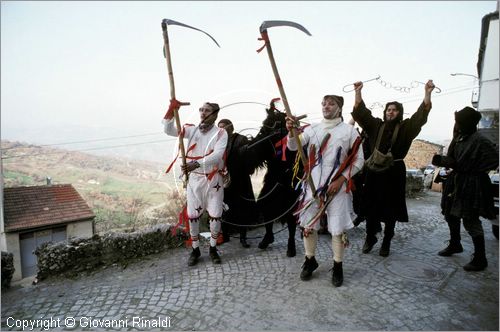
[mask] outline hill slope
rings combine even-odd
[[[103,157],[77,152],[16,142],[1,141],[4,186],[9,187],[25,185],[46,185],[46,178],[50,177],[53,183],[69,183],[73,185],[87,202],[97,216],[96,221],[97,231],[100,232],[111,229],[136,228],[159,223],[175,222],[177,211],[181,209],[183,196],[177,193],[174,178],[171,174],[165,175],[164,170],[165,165],[155,163],[112,157]]]

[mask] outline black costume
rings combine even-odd
[[[463,268],[467,270],[483,270],[487,265],[484,243],[484,234],[479,216],[489,219],[494,219],[496,215],[494,208],[493,196],[491,182],[487,172],[496,169],[499,164],[498,150],[494,147],[493,143],[477,132],[476,127],[481,117],[480,113],[468,106],[459,112],[455,113],[455,125],[454,136],[449,148],[447,156],[436,156],[432,159],[434,165],[453,169],[444,183],[441,205],[443,213],[450,229],[450,242],[448,247],[438,253],[441,256],[449,256],[463,251],[460,241],[460,221],[463,220],[464,227],[472,238],[475,251],[473,260]]]
[[[366,231],[367,237],[363,252],[368,253],[377,241],[376,233],[381,230],[381,222],[385,222],[384,239],[381,251],[386,249],[387,256],[389,252],[390,242],[394,234],[395,221],[408,222],[408,216],[405,197],[406,175],[406,168],[403,160],[411,146],[413,140],[420,132],[422,126],[427,122],[427,118],[432,105],[427,105],[423,102],[411,118],[403,120],[403,106],[396,102],[388,103],[397,105],[399,113],[395,119],[387,121],[373,117],[371,111],[367,109],[362,100],[359,105],[353,108],[352,117],[361,127],[369,138],[370,152],[373,152],[381,124],[386,123],[378,149],[382,153],[387,153],[390,147],[394,158],[394,163],[387,171],[376,173],[365,168],[365,183],[363,196],[362,209],[367,219]],[[401,125],[395,141],[391,149],[391,139],[397,123]]]
[[[366,215],[362,205],[365,197],[364,191],[365,181],[366,175],[365,166],[361,171],[355,174],[352,178],[354,184],[353,197],[353,209],[357,216],[353,223],[356,228],[361,222],[366,221]],[[362,147],[365,160],[369,158],[371,153],[370,149],[370,145],[369,138],[363,130],[360,134],[363,140]]]
[[[280,146],[275,157],[267,161],[267,165],[268,171],[264,177],[263,186],[258,197],[257,202],[259,210],[262,214],[265,224],[266,232],[264,238],[258,245],[260,249],[265,249],[269,244],[274,242],[273,227],[274,222],[279,220],[283,223],[287,222],[289,237],[287,247],[287,256],[292,257],[296,256],[295,235],[297,224],[296,217],[292,214],[296,211],[297,201],[300,191],[296,186],[302,173],[302,168],[299,163],[298,177],[294,178],[294,172],[293,168],[295,163],[297,152],[284,149]],[[283,151],[286,155],[283,157]]]
[[[257,207],[250,178],[251,170],[248,169],[248,164],[244,158],[247,145],[249,141],[246,137],[237,133],[232,133],[228,139],[228,144],[226,150],[226,164],[230,178],[230,183],[228,187],[224,189],[224,201],[228,206],[230,210],[225,211],[223,215],[222,231],[225,242],[229,240],[229,234],[231,230],[239,229],[240,233],[240,241],[244,247],[247,247],[246,240],[247,225],[255,224],[258,218]],[[244,225],[239,227],[236,225]]]

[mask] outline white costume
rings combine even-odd
[[[318,157],[320,153],[320,148],[326,135],[330,133],[330,137],[326,143],[319,159],[313,167],[311,171],[311,176],[314,184],[317,190],[328,185],[327,181],[333,177],[337,168],[343,163],[359,134],[353,126],[345,123],[339,117],[331,120],[324,119],[319,123],[306,127],[304,131],[300,136],[301,142],[303,146],[309,145],[307,151],[313,143],[315,147],[315,155]],[[344,183],[327,208],[326,212],[328,219],[328,230],[333,236],[340,235],[346,230],[354,226],[352,222],[355,218],[352,205],[352,196],[351,192],[346,192],[346,183]],[[351,167],[346,168],[342,174],[348,180],[362,168],[364,161],[362,148],[360,148],[354,161]],[[300,225],[303,227],[309,227],[310,220],[318,213],[318,205],[314,201],[309,207],[302,211],[299,216]],[[312,196],[311,190],[305,181],[304,183],[306,189],[305,196],[305,202],[311,201]],[[297,147],[295,139],[289,138],[287,145],[290,150],[296,151]],[[317,222],[309,228],[317,231],[321,225]],[[331,176],[332,169],[336,169]]]
[[[187,139],[186,152],[186,156],[187,162],[193,161],[197,161],[200,166],[190,173],[187,188],[187,211],[190,224],[190,232],[193,243],[193,249],[199,246],[198,238],[199,232],[199,225],[198,220],[205,210],[208,212],[209,216],[211,235],[211,246],[215,246],[217,237],[220,230],[224,193],[222,172],[224,168],[224,155],[227,143],[227,131],[214,125],[204,133],[198,126],[187,124],[183,126],[184,133],[183,137]],[[165,134],[177,137],[178,134],[174,119],[163,119]]]

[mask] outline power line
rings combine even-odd
[[[38,147],[42,147],[57,146],[75,144],[86,143],[104,141],[121,139],[130,138],[141,137],[154,135],[165,134],[161,132],[157,132],[155,133],[150,133],[134,135],[125,136],[121,136],[104,138],[93,139],[78,141],[68,142],[56,143],[37,145]],[[30,148],[28,147],[9,147],[7,148],[3,148],[4,151],[13,149],[22,148]]]

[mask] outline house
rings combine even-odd
[[[434,143],[420,139],[415,139],[412,144],[409,151],[404,160],[407,169],[422,169],[431,164],[432,158],[435,154],[443,154],[443,150],[444,146]]]
[[[3,188],[3,208],[4,216],[1,228],[1,236],[0,240],[1,250],[14,254],[14,262],[15,272],[12,279],[13,281],[37,274],[37,259],[33,252],[41,244],[50,241],[54,242],[63,241],[73,237],[91,237],[94,232],[94,221],[95,215],[85,201],[71,184],[54,185],[32,186]]]

